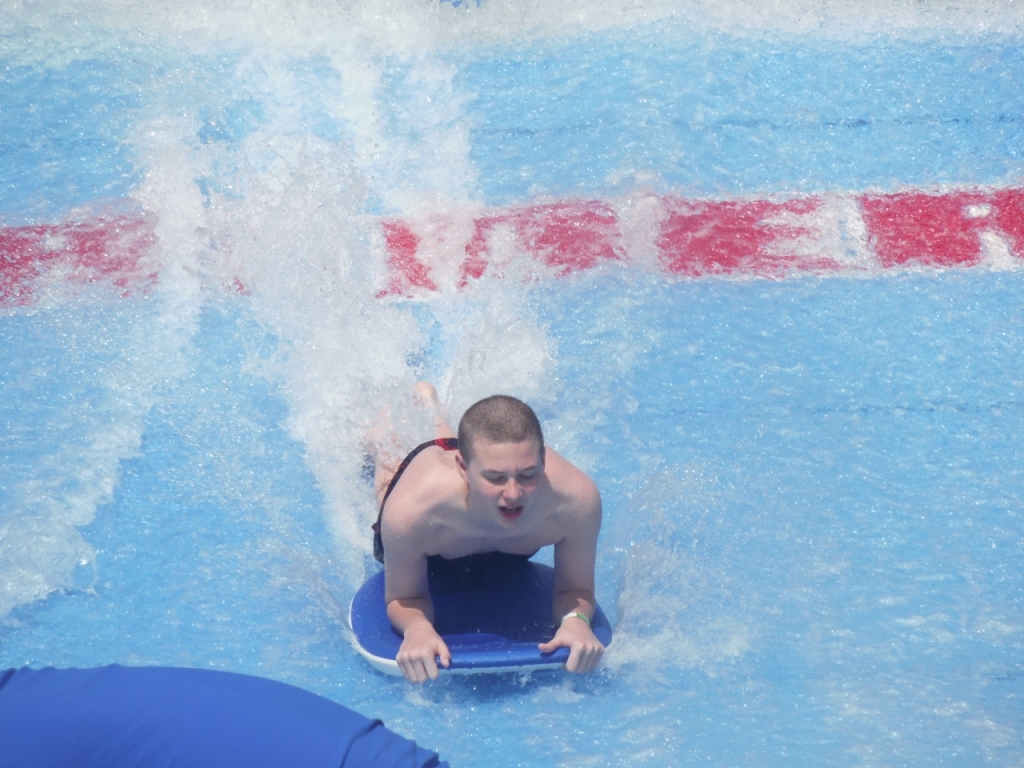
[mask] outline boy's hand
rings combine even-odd
[[[447,646],[428,620],[415,623],[406,629],[404,639],[396,658],[399,667],[406,678],[415,683],[421,683],[429,679],[436,679],[439,673],[437,662],[438,657],[442,665],[446,668],[450,665],[451,655]]]
[[[604,647],[593,633],[589,625],[583,620],[577,617],[570,616],[564,620],[551,641],[539,645],[539,650],[544,653],[550,652],[560,647],[569,647],[570,655],[565,665],[565,669],[570,672],[581,673],[588,673],[597,667],[603,654]]]

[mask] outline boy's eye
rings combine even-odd
[[[489,482],[496,485],[504,485],[508,480],[508,476],[504,475],[494,475],[484,474],[483,477]],[[537,472],[535,469],[530,471],[516,475],[517,481],[521,483],[530,481],[536,478]]]

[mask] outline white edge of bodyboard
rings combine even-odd
[[[466,675],[470,674],[505,673],[524,673],[542,670],[549,670],[563,665],[559,663],[548,663],[546,664],[535,664],[465,668],[447,669],[439,666],[439,671],[444,673]],[[356,642],[354,642],[356,650],[375,668],[383,673],[395,676],[402,676],[402,673],[395,660],[377,656],[367,651]]]

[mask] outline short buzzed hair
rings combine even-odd
[[[532,440],[536,441],[543,457],[543,436],[539,420],[530,406],[514,397],[503,395],[493,395],[477,402],[468,409],[460,420],[458,431],[459,449],[467,465],[472,458],[474,441],[479,439],[496,444],[518,443]]]

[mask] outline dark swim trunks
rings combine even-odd
[[[432,588],[442,591],[453,591],[469,585],[481,569],[485,569],[496,560],[505,561],[510,560],[525,561],[533,555],[516,555],[500,552],[488,552],[475,554],[449,560],[438,555],[428,556],[428,573]],[[384,552],[381,529],[384,506],[401,476],[412,461],[424,450],[435,445],[446,451],[458,450],[458,440],[454,438],[438,438],[421,444],[411,451],[401,463],[386,490],[382,500],[377,520],[372,527],[374,534],[374,557],[380,562],[384,563]]]

